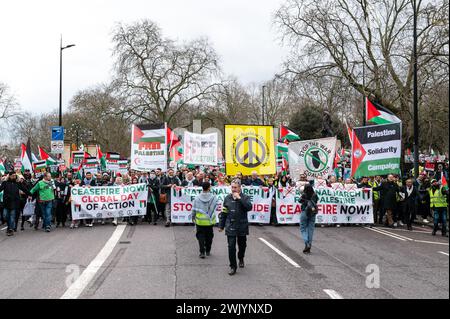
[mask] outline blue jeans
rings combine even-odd
[[[49,202],[40,202],[40,204],[43,220],[43,225],[44,229],[50,227],[51,227],[52,209],[53,204],[52,201],[47,201]]]
[[[7,229],[8,231],[16,229],[15,228],[15,222],[16,210],[14,209],[10,209],[4,208],[3,213],[3,217],[6,222],[7,222]]]
[[[437,207],[439,208],[433,207],[435,208],[432,208],[434,220],[434,226],[435,230],[437,230],[440,219],[442,222],[442,233],[445,234],[447,225],[446,226],[447,213],[447,209],[444,207]]]
[[[315,226],[316,214],[312,214],[309,218],[306,213],[307,212],[302,212],[300,215],[300,229],[301,235],[305,243],[305,245],[310,246],[312,245],[313,235]]]

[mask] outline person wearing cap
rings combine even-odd
[[[192,210],[192,220],[196,226],[196,237],[199,243],[200,258],[204,259],[206,256],[210,256],[210,253],[214,235],[213,227],[216,223],[216,214],[215,214],[218,201],[217,197],[210,193],[211,184],[205,181],[202,185],[202,193],[195,198]]]
[[[434,178],[431,182],[431,188],[429,189],[430,207],[433,213],[434,223],[434,227],[432,233],[433,236],[435,236],[439,226],[439,222],[442,221],[442,226],[441,230],[442,236],[448,236],[447,231],[447,225],[446,221],[447,209],[448,204],[447,201],[448,190],[446,187],[440,186],[438,181]]]
[[[20,191],[21,191],[28,195],[31,195],[27,188],[23,184],[18,181],[16,173],[12,171],[8,173],[8,178],[0,184],[0,192],[3,192],[3,216],[7,223],[7,230],[6,232],[7,236],[14,236],[14,229],[16,229],[16,216],[19,212],[20,206]]]

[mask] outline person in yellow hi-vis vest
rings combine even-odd
[[[444,188],[443,186],[439,186],[438,180],[434,179],[431,182],[432,186],[428,191],[430,198],[430,207],[433,213],[434,221],[434,226],[432,234],[433,236],[436,235],[438,228],[439,221],[442,221],[442,236],[448,236],[446,226],[447,228],[446,222],[447,216],[447,199],[448,189]]]
[[[198,240],[200,253],[199,257],[203,259],[210,254],[214,233],[213,228],[216,223],[216,215],[215,213],[218,201],[217,197],[210,193],[211,185],[208,181],[201,184],[203,190],[201,194],[196,197],[193,204],[192,213],[192,219],[196,226],[196,237]]]

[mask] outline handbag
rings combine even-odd
[[[160,203],[166,204],[167,202],[167,194],[162,193],[159,195],[159,199]]]
[[[35,208],[36,204],[36,201],[35,200],[31,201],[32,200],[27,200],[27,201],[24,207],[22,215],[25,216],[30,216],[34,215]]]

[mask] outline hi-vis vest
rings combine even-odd
[[[216,220],[215,211],[212,213],[211,217],[206,213],[208,212],[204,212],[196,209],[197,210],[193,210],[193,213],[195,217],[195,221],[196,225],[201,226],[212,226],[216,224]]]
[[[372,188],[378,187],[380,184],[378,182],[374,181],[369,181],[368,183],[371,187]],[[379,196],[379,191],[373,191],[373,200],[378,200],[380,195]]]
[[[432,188],[429,189],[430,202],[430,206],[431,208],[436,207],[447,207],[446,196],[442,194],[442,187],[440,188],[435,190],[434,194]]]

